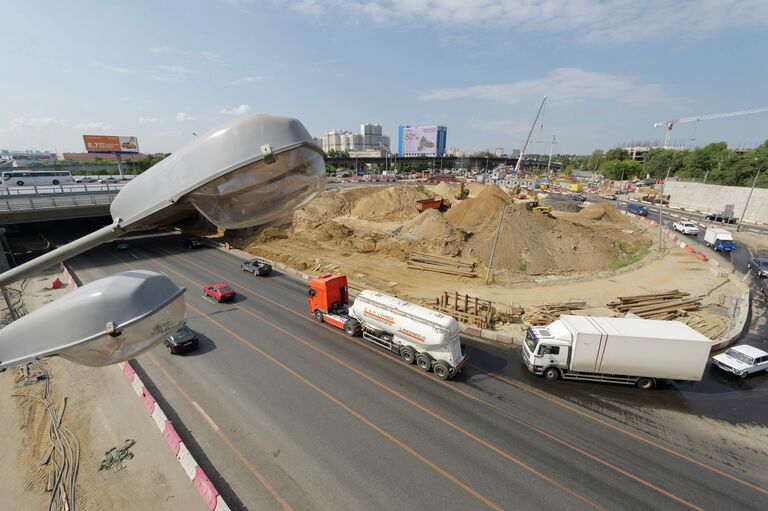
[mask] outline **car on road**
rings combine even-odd
[[[725,371],[730,372],[742,378],[754,373],[762,371],[768,371],[768,353],[760,349],[750,345],[739,345],[728,349],[726,352],[713,357],[712,363],[719,368]]]
[[[618,199],[617,195],[613,194],[604,194],[606,195],[602,195],[601,197],[606,200],[616,200]]]
[[[204,245],[201,240],[193,239],[186,238],[182,240],[182,245],[184,248],[188,248],[193,249],[202,248]]]
[[[199,335],[185,324],[165,339],[164,343],[168,350],[172,354],[176,354],[191,351],[197,349],[199,345]]]
[[[111,184],[118,183],[119,179],[110,176],[98,180],[98,183],[103,184]]]
[[[748,268],[753,270],[759,278],[764,278],[768,277],[768,258],[762,258],[756,257],[751,259],[748,265]]]
[[[673,230],[678,231],[684,234],[689,235],[699,235],[699,230],[695,223],[688,221],[684,221],[673,222]]]
[[[115,251],[123,251],[128,250],[132,247],[131,246],[128,242],[124,241],[114,241],[112,247]]]
[[[79,177],[75,178],[75,183],[93,183],[97,181],[98,180],[94,177],[90,176],[81,176],[83,177]]]
[[[245,271],[250,272],[255,276],[266,276],[271,272],[272,268],[271,264],[259,258],[255,258],[248,260],[241,262],[241,270]]]
[[[219,303],[235,300],[236,293],[227,283],[222,282],[203,286],[204,296],[214,299]]]
[[[585,196],[581,194],[575,194],[571,196],[571,200],[580,201],[578,202],[583,202],[587,200],[586,196]]]
[[[706,219],[711,221],[724,223],[733,224],[737,222],[737,218],[731,216],[727,216],[721,213],[717,213],[713,214],[706,215]]]

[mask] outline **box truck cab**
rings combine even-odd
[[[658,379],[689,381],[700,381],[707,363],[712,344],[711,340],[681,322],[638,319],[562,315],[560,319],[544,327],[529,327],[523,347],[523,357],[525,365],[532,373],[544,376],[547,380],[570,379],[635,385],[644,389],[654,388]]]
[[[647,216],[649,213],[648,209],[645,206],[629,202],[627,204],[627,212],[635,214],[641,216]]]
[[[705,231],[704,239],[705,245],[710,246],[713,250],[718,251],[732,252],[737,247],[730,232],[724,229],[718,228],[710,228]]]
[[[462,354],[459,325],[455,318],[441,312],[422,307],[376,291],[364,290],[357,294],[354,302],[350,304],[347,276],[342,275],[323,274],[311,280],[308,294],[309,310],[317,320],[344,330],[350,336],[361,336],[366,340],[399,356],[408,364],[415,363],[424,372],[432,370],[439,379],[448,379],[458,374],[467,361],[467,356]]]

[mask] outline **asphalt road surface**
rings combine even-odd
[[[238,259],[217,249],[183,250],[178,237],[133,240],[131,250],[116,252],[105,246],[76,258],[72,265],[85,282],[121,271],[140,268],[163,272],[187,290],[188,324],[201,334],[201,349],[185,356],[171,356],[161,345],[138,358],[139,371],[149,380],[182,436],[231,505],[251,509],[526,509],[696,509],[723,510],[768,508],[768,489],[765,474],[746,473],[735,466],[699,457],[539,389],[547,384],[522,370],[518,353],[470,343],[466,348],[472,361],[455,381],[444,382],[367,343],[314,320],[307,312],[306,283],[278,274],[259,278],[240,271]],[[233,304],[215,304],[202,297],[201,285],[227,280],[240,295]],[[642,391],[622,388],[636,396]]]

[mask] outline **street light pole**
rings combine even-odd
[[[758,169],[756,174],[751,188],[746,201],[745,206],[737,227],[736,231],[739,232],[741,228],[745,216],[757,181],[760,174],[760,168],[758,165]],[[757,158],[754,159],[757,161]]]
[[[664,181],[661,188],[661,195],[659,199],[659,251],[663,250],[664,246],[663,237],[663,224],[662,209],[664,194],[664,189],[665,185],[670,173],[672,167],[669,167]]]

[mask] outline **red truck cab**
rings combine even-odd
[[[309,310],[310,314],[314,314],[318,320],[323,321],[323,314],[327,314],[333,312],[342,307],[347,306],[349,302],[348,285],[347,277],[344,275],[330,274],[322,274],[317,277],[311,279],[308,294]]]

